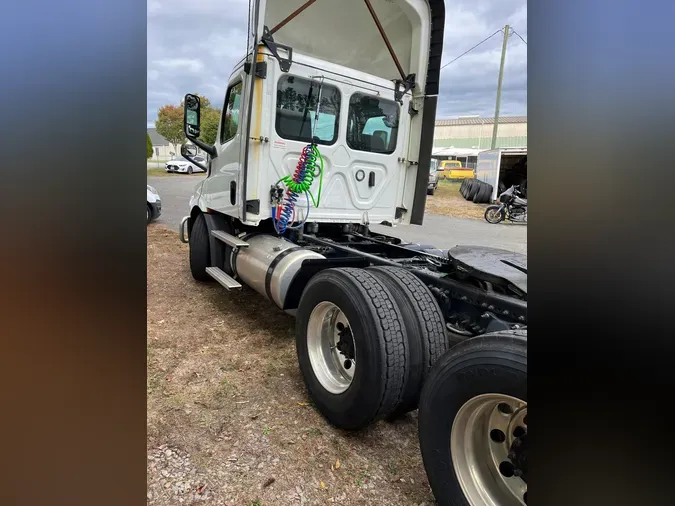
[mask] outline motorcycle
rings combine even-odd
[[[487,207],[484,215],[485,219],[488,223],[495,224],[505,220],[527,223],[527,200],[524,196],[520,186],[514,185],[500,194],[498,199],[499,204],[492,205]]]

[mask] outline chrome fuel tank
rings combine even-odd
[[[303,261],[307,259],[324,259],[324,256],[316,252],[304,249],[289,241],[271,235],[259,234],[243,239],[250,245],[246,248],[238,248],[233,261],[233,266],[238,278],[253,289],[274,302],[278,307],[283,308],[289,288]]]

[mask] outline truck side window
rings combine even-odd
[[[226,96],[222,118],[220,139],[220,143],[223,144],[234,138],[238,129],[239,119],[239,115],[241,104],[241,99],[243,83],[239,82],[230,87]]]
[[[321,101],[319,112],[318,122],[315,126],[315,116],[320,82],[291,75],[285,75],[280,78],[278,83],[275,126],[277,134],[282,138],[310,143],[313,135],[318,138],[316,143],[328,145],[335,143],[338,135],[338,122],[341,100],[339,90],[335,87],[324,82],[321,89]]]
[[[390,154],[395,151],[398,132],[399,112],[399,105],[392,101],[355,92],[350,98],[348,117],[347,144],[351,149],[378,153]]]

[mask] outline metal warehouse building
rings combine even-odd
[[[433,156],[440,159],[457,159],[462,161],[464,166],[475,167],[478,152],[487,150],[491,148],[494,118],[483,118],[476,116],[436,120],[435,124],[433,148]],[[527,116],[501,116],[499,120],[498,134],[496,147],[507,148],[527,148]]]
[[[494,122],[494,118],[468,117],[461,117],[456,119],[436,120],[434,135],[434,148],[447,147],[476,149],[483,150],[490,149]],[[515,147],[519,148],[527,146],[527,116],[506,116],[499,118],[498,138],[496,147]]]

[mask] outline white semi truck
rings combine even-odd
[[[181,240],[188,243],[191,273],[198,282],[216,281],[229,291],[247,285],[296,318],[297,360],[309,394],[324,417],[336,427],[354,430],[419,408],[420,445],[430,484],[439,503],[470,506],[527,504],[527,346],[527,269],[525,256],[497,249],[459,246],[444,252],[429,245],[407,244],[392,236],[372,233],[369,224],[421,224],[423,220],[438,92],[445,12],[443,0],[251,0],[248,52],[233,70],[226,88],[222,117],[215,146],[200,141],[200,97],[189,93],[185,98],[185,134],[191,142],[182,146],[182,154],[191,160],[198,147],[209,154],[206,178],[197,185],[180,228]]]

